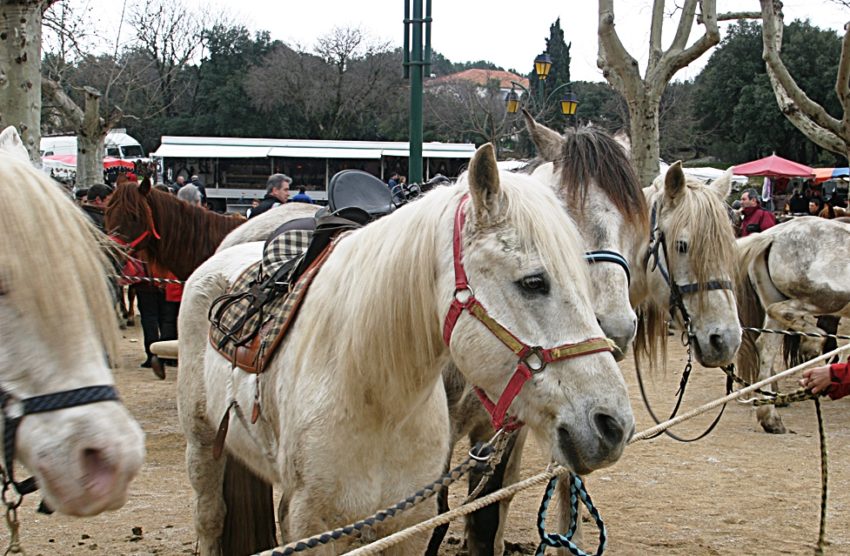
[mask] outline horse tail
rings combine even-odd
[[[272,486],[254,474],[236,458],[229,456],[225,465],[225,473],[223,487],[223,495],[227,509],[221,538],[222,554],[238,556],[253,554],[277,546]]]
[[[742,327],[750,327],[761,328],[765,322],[766,313],[752,281],[748,270],[752,264],[756,263],[756,258],[763,254],[765,262],[767,251],[772,243],[772,238],[762,238],[754,235],[752,239],[738,240],[738,265],[739,271],[736,278],[736,295],[739,321]],[[755,344],[760,333],[744,330],[742,340],[736,359],[738,373],[746,382],[753,382],[757,379],[759,372],[759,356]]]
[[[801,349],[802,343],[802,336],[796,335],[783,337],[782,354],[783,359],[787,367],[791,367],[803,363],[806,359]],[[827,334],[836,334],[840,318],[839,316],[826,315],[817,317],[816,326]],[[837,348],[837,342],[835,338],[827,338],[824,343],[821,353],[826,353]],[[833,362],[837,361],[836,357]]]

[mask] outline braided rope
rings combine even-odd
[[[492,446],[485,445],[481,448],[476,447],[475,457],[471,455],[466,460],[419,491],[390,507],[376,513],[369,517],[351,524],[278,547],[261,553],[261,556],[287,556],[341,539],[348,536],[360,536],[363,531],[400,513],[418,504],[444,489],[465,475],[469,470],[486,466],[492,453]]]
[[[813,398],[815,406],[818,423],[818,428],[820,444],[821,474],[821,498],[820,511],[819,534],[815,554],[822,556],[826,545],[826,522],[828,495],[828,448],[820,400],[816,397]]]
[[[552,471],[548,470],[503,488],[476,500],[462,505],[412,526],[398,531],[369,544],[347,553],[351,556],[360,556],[377,554],[414,536],[449,523],[458,517],[464,516],[530,488],[548,483],[553,477],[562,477],[568,474],[570,470],[557,465]],[[648,439],[659,432],[702,414],[730,401],[740,398],[765,386],[792,375],[818,362],[827,360],[850,349],[850,343],[782,372],[703,405],[677,417],[668,420],[634,435],[630,440],[629,444]],[[282,554],[275,549],[259,553],[259,556],[278,556]],[[822,501],[822,511],[825,511],[825,501]],[[285,546],[291,546],[305,541],[299,541]]]
[[[850,349],[850,343],[781,372],[720,398],[714,400],[686,413],[636,434],[631,438],[630,443],[644,440],[660,431],[702,414],[723,404],[740,398],[765,386],[792,375],[816,363],[827,360]]]
[[[458,507],[415,525],[399,531],[365,546],[347,553],[350,556],[360,556],[377,554],[406,540],[411,537],[448,523],[457,518],[474,512],[526,489],[548,483],[554,477],[563,477],[569,473],[568,469],[559,466],[551,471],[545,471],[466,504]]]
[[[122,275],[110,275],[111,277],[116,278],[133,283],[143,283],[166,284],[185,284],[185,281],[173,279],[150,277],[141,277]]]
[[[593,503],[580,477],[574,474],[570,474],[570,504],[571,514],[570,523],[566,534],[550,533],[545,532],[545,521],[550,501],[554,495],[556,486],[558,482],[558,477],[553,477],[548,484],[538,512],[537,528],[540,541],[534,556],[544,556],[547,547],[564,548],[575,556],[591,556],[579,548],[572,540],[577,528],[577,517],[579,513],[578,503],[580,499],[594,519],[599,530],[599,539],[597,551],[592,556],[601,556],[607,546],[607,532],[600,513]]]
[[[752,332],[778,334],[789,336],[799,336],[815,338],[829,338],[846,340],[850,340],[850,335],[829,334],[780,329],[771,329],[752,327],[747,327],[741,326],[742,330]]]

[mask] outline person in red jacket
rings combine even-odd
[[[741,225],[741,237],[745,237],[753,233],[762,232],[776,225],[776,220],[771,212],[761,208],[758,195],[755,189],[749,188],[743,192],[741,199],[741,203],[743,218]]]
[[[831,399],[835,400],[841,398],[850,394],[850,371],[848,363],[837,363],[831,365],[816,367],[805,370],[799,382],[804,388],[811,389],[812,393],[816,394],[824,391]]]

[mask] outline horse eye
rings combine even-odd
[[[549,293],[550,286],[548,281],[543,274],[537,274],[524,277],[517,282],[520,288],[525,292],[540,295],[545,295]]]
[[[676,244],[676,248],[678,253],[680,253],[684,254],[688,252],[688,243],[685,241],[677,241]]]

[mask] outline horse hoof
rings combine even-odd
[[[784,434],[787,432],[786,428],[782,422],[777,420],[778,421],[771,421],[761,422],[761,425],[765,432],[772,434]]]
[[[152,356],[151,361],[151,368],[154,375],[161,380],[164,380],[166,377],[165,367],[162,361],[156,356]]]
[[[133,317],[126,319],[126,326],[131,326],[129,327],[135,326],[135,321]]]

